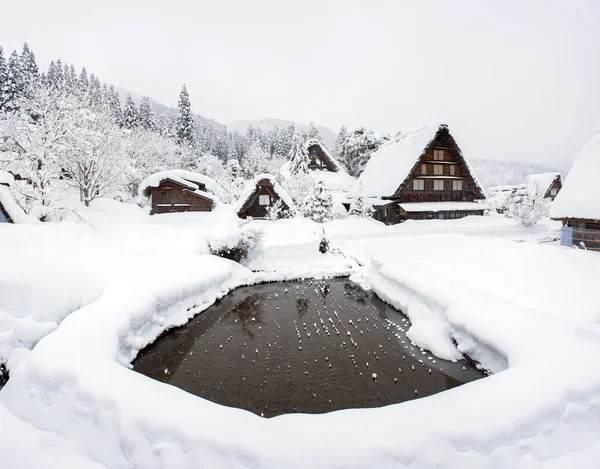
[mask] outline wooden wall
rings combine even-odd
[[[152,214],[180,212],[195,211],[211,211],[213,207],[213,201],[190,192],[188,188],[176,182],[169,180],[163,180],[159,186],[152,188]]]

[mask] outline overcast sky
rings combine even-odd
[[[1,41],[7,55],[27,40],[43,68],[56,57],[80,67],[85,66],[103,81],[145,94],[168,105],[176,105],[181,85],[186,82],[195,112],[224,123],[239,119],[282,118],[304,123],[312,121],[337,131],[342,124],[350,128],[366,124],[377,131],[393,133],[439,119],[447,120],[466,156],[540,162],[566,169],[594,126],[600,126],[600,0],[511,1],[317,1],[307,0],[133,1],[32,0],[3,2]]]

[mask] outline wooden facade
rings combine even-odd
[[[572,246],[594,251],[600,251],[600,220],[570,218],[568,219],[562,219],[561,244],[567,246]]]
[[[246,199],[238,212],[238,217],[245,219],[248,217],[257,218],[267,218],[268,209],[274,205],[277,201],[281,200],[283,206],[283,210],[289,210],[290,208],[280,196],[277,192],[271,180],[267,178],[263,178],[258,180],[253,191]]]
[[[307,142],[308,155],[310,160],[308,168],[312,170],[323,170],[333,172],[338,172],[338,165],[333,161],[333,157],[329,154],[318,140],[314,139]]]
[[[192,188],[169,178],[162,180],[158,186],[151,188],[151,195],[152,207],[151,214],[173,213],[180,212],[203,212],[212,211],[214,203],[210,195],[205,192],[205,186],[200,183],[191,181],[195,186],[199,186],[198,191]]]
[[[441,125],[435,136],[417,158],[409,174],[400,184],[393,194],[382,198],[395,203],[386,203],[375,207],[375,218],[387,224],[394,224],[409,219],[440,219],[461,218],[468,215],[483,215],[484,209],[424,211],[407,213],[402,208],[402,203],[435,202],[472,202],[486,198],[482,190],[475,180],[460,150],[446,125]]]
[[[558,193],[562,187],[562,179],[560,175],[558,175],[553,181],[549,187],[548,188],[544,196],[545,198],[549,198],[553,201]]]

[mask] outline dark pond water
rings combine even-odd
[[[411,325],[405,316],[347,279],[275,283],[237,289],[183,326],[165,333],[153,344],[143,350],[133,364],[136,371],[220,404],[246,409],[266,417],[295,412],[319,413],[348,408],[375,407],[401,402],[437,393],[485,376],[478,369],[462,360],[456,363],[441,360],[411,344],[405,333]]]

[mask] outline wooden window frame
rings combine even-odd
[[[446,150],[444,149],[438,148],[434,148],[433,151],[433,157],[434,161],[445,161],[445,154]],[[441,154],[441,158],[440,156]]]
[[[453,180],[452,183],[452,190],[455,191],[462,191],[463,189],[463,181],[461,180]],[[461,186],[459,188],[455,187],[457,186]]]
[[[439,180],[438,179],[434,179],[434,191],[443,192],[445,189],[444,181],[443,179]],[[440,188],[436,186],[441,186],[441,188]]]
[[[416,191],[424,191],[425,189],[425,180],[421,179],[413,179],[413,190]]]
[[[443,176],[444,174],[444,165],[438,164],[434,164],[433,167],[433,175],[436,176]]]
[[[421,174],[423,175],[427,175],[427,166],[426,164],[422,164],[421,167]]]
[[[269,194],[259,194],[259,206],[270,206],[271,203]],[[262,202],[266,196],[267,200],[267,202],[266,204]]]

